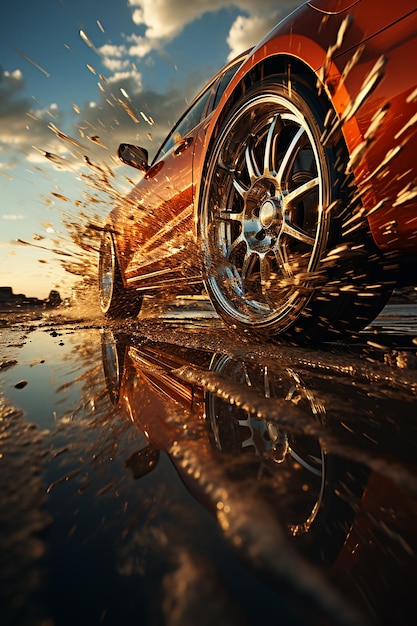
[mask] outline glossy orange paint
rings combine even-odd
[[[125,285],[147,290],[152,289],[156,279],[162,280],[167,287],[174,284],[181,290],[182,283],[186,292],[192,291],[193,282],[201,284],[201,267],[195,235],[195,180],[199,175],[204,157],[205,135],[211,116],[209,116],[188,133],[185,142],[183,137],[178,137],[176,145],[171,151],[156,158],[137,185],[122,203],[113,210],[110,216],[112,227],[116,233],[119,258]],[[210,82],[216,84],[217,75]],[[236,64],[236,59],[230,65]]]
[[[378,112],[386,110],[386,116],[355,169],[355,175],[368,217],[373,237],[378,246],[385,249],[408,249],[417,253],[417,230],[416,197],[411,193],[407,201],[407,188],[417,183],[417,161],[415,157],[417,99],[415,74],[409,69],[407,59],[417,58],[417,3],[412,0],[394,6],[391,2],[376,3],[372,0],[359,0],[346,10],[324,15],[307,5],[302,7],[269,33],[252,52],[226,90],[217,115],[221,114],[222,108],[245,77],[267,59],[285,60],[290,86],[292,71],[291,66],[294,61],[302,61],[322,84],[339,119],[343,121],[342,129],[350,154],[354,153],[366,140],[367,134]],[[346,117],[352,104],[360,101],[370,75],[382,58],[383,62],[379,80],[353,116]],[[398,155],[385,165],[385,161],[399,145]],[[351,65],[355,52],[359,52],[357,60]],[[338,45],[338,40],[346,25],[346,30]]]

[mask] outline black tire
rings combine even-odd
[[[142,305],[143,298],[137,295],[135,291],[124,287],[118,262],[113,237],[109,231],[105,231],[102,236],[100,250],[98,279],[99,283],[100,305],[101,311],[107,319],[114,319],[133,318],[138,315]]]
[[[215,309],[228,324],[269,336],[279,336],[299,343],[308,340],[336,339],[365,327],[381,310],[395,285],[395,278],[385,275],[383,285],[384,259],[373,244],[366,221],[355,221],[355,215],[360,215],[359,207],[352,207],[353,188],[347,176],[348,153],[342,139],[329,146],[322,145],[329,102],[303,82],[292,79],[291,94],[283,76],[277,76],[248,90],[225,119],[210,152],[205,172],[206,180],[201,199],[201,231],[205,284]]]

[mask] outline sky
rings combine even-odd
[[[75,278],[67,269],[83,273],[83,252],[74,242],[88,220],[96,223],[104,220],[115,200],[140,174],[118,163],[114,155],[120,142],[131,142],[147,148],[151,157],[189,102],[204,85],[228,60],[257,42],[281,19],[301,4],[301,0],[109,0],[15,0],[11,3],[2,3],[0,10],[0,286],[11,286],[14,292],[44,299],[51,289],[58,289],[63,297],[70,297]],[[110,180],[110,186],[96,183]]]

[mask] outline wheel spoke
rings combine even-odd
[[[232,264],[224,267],[224,274],[229,284],[232,288],[234,293],[240,298],[244,297],[244,290],[242,280],[235,266]]]
[[[274,253],[276,261],[281,272],[285,279],[290,279],[294,276],[289,262],[287,256],[286,252],[285,247],[281,245],[280,246],[278,241],[274,248]]]
[[[232,183],[235,189],[240,196],[245,199],[248,189],[245,185],[238,180],[236,170],[224,164],[223,161],[219,161],[218,164],[219,170],[226,172],[232,177]]]
[[[278,183],[282,189],[285,188],[285,184],[289,177],[289,173],[298,154],[301,147],[305,140],[305,132],[304,128],[300,127],[297,131],[289,145],[284,155],[278,171],[276,176]]]
[[[265,366],[264,370],[263,371],[263,378],[264,394],[265,398],[271,398],[271,391],[269,377],[268,366]]]
[[[262,293],[265,295],[267,292],[270,285],[271,271],[270,261],[267,256],[260,257],[260,280]]]
[[[315,177],[303,184],[290,191],[285,197],[285,203],[287,206],[291,206],[295,205],[301,201],[305,196],[310,194],[314,190],[319,188],[320,182],[319,177]]]
[[[274,118],[269,128],[266,141],[264,159],[264,175],[267,175],[272,172],[276,172],[276,168],[275,157],[276,152],[274,148],[276,135],[275,131],[278,120],[280,118],[277,114]]]
[[[255,180],[261,176],[261,173],[258,167],[253,149],[254,138],[250,135],[245,151],[245,161],[249,176],[251,181]]]
[[[232,225],[234,221],[242,224],[244,217],[243,212],[237,212],[225,210],[220,210],[219,214],[218,229],[218,242],[219,250],[221,250],[224,257],[229,260],[234,250],[242,243],[247,247],[247,243],[242,233],[242,227],[240,232],[234,239]]]
[[[242,362],[241,365],[243,370],[245,381],[248,387],[252,387],[252,384],[250,376],[247,368],[246,363]]]
[[[219,223],[219,247],[221,250],[224,257],[229,260],[230,259],[230,255],[234,248],[238,245],[239,241],[236,240],[232,242],[231,225],[231,221],[224,221]]]
[[[242,244],[243,243],[247,248],[247,244],[245,239],[243,235],[241,233],[234,241],[228,244],[227,245],[226,258],[229,260],[234,251],[236,250],[238,246]]]
[[[322,463],[320,458],[307,455],[305,459],[300,455],[295,452],[291,447],[289,451],[290,456],[295,460],[303,467],[314,475],[321,477],[322,475]]]
[[[248,191],[246,187],[239,182],[235,176],[233,176],[233,185],[238,194],[244,199],[246,198],[247,192]]]
[[[241,273],[242,279],[244,281],[248,280],[250,278],[253,267],[254,261],[256,260],[257,256],[252,252],[248,250],[246,253],[243,261]]]
[[[294,239],[303,243],[311,247],[315,246],[315,238],[310,235],[305,231],[299,227],[295,224],[285,220],[282,232]]]

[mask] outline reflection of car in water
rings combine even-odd
[[[122,143],[119,149],[120,159],[144,174],[127,198],[112,210],[104,227],[99,266],[101,309],[108,318],[137,316],[145,294],[165,293],[170,286],[178,293],[201,292],[203,281],[214,307],[227,323],[268,336],[278,335],[295,341],[337,337],[359,331],[378,315],[396,284],[415,284],[416,240],[416,73],[405,70],[406,60],[416,56],[417,9],[414,0],[380,3],[375,0],[310,0],[272,30],[253,50],[226,65],[201,91],[162,144],[151,163],[144,148]]]
[[[170,413],[170,402],[178,402],[192,412],[185,419],[191,418],[198,425],[198,440],[205,445],[200,448],[217,462],[225,465],[227,475],[238,481],[251,481],[266,494],[272,489],[272,501],[276,496],[277,485],[285,479],[280,515],[287,517],[287,525],[291,535],[298,536],[312,532],[319,523],[325,504],[335,487],[327,473],[327,460],[318,438],[287,432],[276,420],[258,416],[252,411],[239,407],[236,403],[244,402],[247,389],[263,398],[281,398],[288,404],[288,412],[301,416],[303,410],[317,424],[325,422],[325,410],[313,397],[294,371],[287,369],[278,375],[270,373],[267,368],[260,368],[237,362],[225,356],[182,349],[169,344],[161,345],[144,344],[139,347],[118,345],[114,342],[104,342],[103,347],[104,366],[111,395],[146,434],[151,444],[128,462],[137,474],[152,470],[158,457],[156,450],[170,451],[174,442],[180,437],[186,442],[192,424],[188,423],[184,438],[184,424],[176,424]],[[218,376],[219,393],[206,392],[182,380],[178,373],[181,366],[189,365],[191,359],[192,364]],[[222,398],[222,380],[235,382],[242,396],[229,401]],[[336,527],[344,527],[339,518]],[[152,392],[152,399],[143,391]],[[331,549],[327,538],[326,550]],[[201,427],[202,422],[211,428]]]
[[[407,593],[416,572],[415,560],[417,508],[415,498],[402,492],[387,476],[362,462],[365,447],[374,435],[372,427],[368,432],[355,411],[349,425],[343,414],[343,406],[351,402],[344,395],[337,410],[325,408],[316,380],[313,388],[291,367],[279,369],[237,361],[225,355],[146,340],[134,343],[105,330],[102,344],[103,366],[111,399],[145,435],[150,444],[129,457],[125,462],[136,479],[155,468],[161,453],[167,454],[189,490],[204,506],[216,514],[221,527],[232,534],[231,541],[236,546],[241,546],[233,535],[235,526],[251,542],[264,533],[259,550],[274,551],[267,541],[270,514],[277,528],[284,530],[287,544],[293,544],[302,558],[330,573],[353,598],[368,611],[385,611],[388,618],[406,612],[413,601]],[[348,436],[356,426],[361,440],[356,461],[351,451],[342,458],[331,452],[331,441],[337,429]],[[389,601],[377,592],[386,577],[394,584]],[[383,568],[376,573],[381,558],[391,560],[388,574]],[[357,410],[372,414],[364,399]],[[387,442],[387,449],[396,454],[395,441]],[[339,410],[341,422],[330,423]],[[227,510],[232,518],[224,520]],[[402,511],[402,501],[406,509],[406,516]]]

